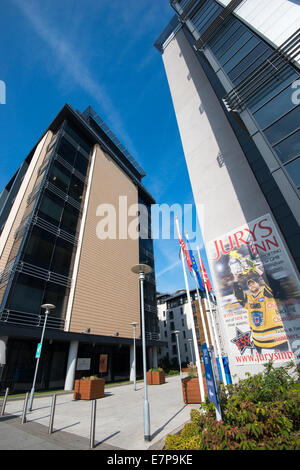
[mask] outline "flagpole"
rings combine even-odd
[[[201,300],[201,296],[198,287],[198,283],[196,274],[194,270],[192,270],[195,282],[196,289],[198,298],[198,302],[200,311],[201,319],[203,326],[205,341],[208,348],[210,347],[205,320],[203,310]],[[188,233],[186,232],[185,231],[186,239],[189,241]]]
[[[188,311],[190,315],[190,320],[192,327],[192,334],[195,352],[196,364],[198,375],[199,384],[201,400],[203,403],[205,400],[205,396],[204,385],[203,381],[201,365],[199,351],[196,335],[194,322],[192,309],[190,293],[189,289],[187,276],[185,267],[183,250],[180,244],[181,259],[182,263],[185,282],[186,288],[187,297],[189,306]],[[181,239],[178,221],[178,217],[176,217],[176,223],[177,231],[179,239]]]
[[[204,282],[209,308],[212,323],[214,331],[215,340],[217,348],[217,352],[219,357],[219,361],[224,385],[228,385],[224,368],[222,356],[218,337],[215,321],[211,307],[210,299],[208,291],[206,278],[204,274],[204,268],[202,260],[200,256],[200,254],[199,247],[197,247],[198,256],[200,268],[202,273],[202,277]]]

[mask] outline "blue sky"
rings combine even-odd
[[[0,105],[0,134],[1,138],[0,185],[2,189],[52,120],[66,102],[81,112],[90,104],[109,126],[147,173],[143,183],[159,204],[193,204],[193,197],[168,85],[161,56],[153,46],[154,41],[174,14],[167,0],[62,0],[1,0],[1,65],[0,80],[5,81],[7,89],[7,105]],[[184,287],[184,281],[178,253],[178,240],[156,240],[155,244],[157,289],[162,292],[171,292]]]

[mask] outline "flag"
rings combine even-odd
[[[199,262],[201,270],[201,275],[203,282],[205,282],[207,286],[208,292],[211,292],[212,290],[212,286],[209,278],[207,273],[203,262],[200,257],[199,252],[198,254]]]
[[[187,263],[189,268],[190,274],[192,270],[192,263],[189,252],[188,251],[185,243],[178,229],[178,236],[181,248],[186,258]]]
[[[204,291],[204,286],[201,278],[199,269],[194,256],[193,251],[190,246],[188,239],[187,241],[187,245],[189,254],[191,259],[192,267],[195,273],[197,278],[198,284],[200,291]]]

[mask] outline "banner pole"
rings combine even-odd
[[[183,250],[181,246],[180,247],[181,258],[183,270],[185,282],[187,297],[189,306],[188,310],[192,327],[192,334],[194,346],[196,360],[196,364],[198,375],[199,384],[201,400],[203,403],[205,400],[205,394],[202,373],[200,358],[198,345],[196,336],[195,327],[192,309],[190,293],[189,289],[187,276],[185,267]],[[178,219],[176,216],[176,223],[177,231],[179,239],[181,239],[179,228]]]
[[[196,292],[197,290],[198,302],[200,311],[201,319],[203,326],[205,341],[208,348],[210,347],[205,320],[202,306],[201,299],[200,289],[198,289],[198,283],[196,274],[194,270],[192,270],[195,282]],[[185,231],[186,239],[189,241],[188,233],[186,232]]]
[[[215,321],[211,307],[210,297],[209,296],[206,279],[204,273],[204,269],[202,260],[200,256],[199,247],[197,247],[200,268],[202,273],[202,277],[204,281],[207,298],[211,318],[213,327],[216,344],[217,348],[217,352],[219,357],[219,361],[224,385],[228,385],[224,368],[222,356],[218,337]]]

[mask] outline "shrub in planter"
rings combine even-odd
[[[199,410],[191,410],[191,422],[186,424],[180,435],[166,437],[165,450],[286,450],[300,450],[300,393],[295,389],[295,382],[288,372],[290,366],[282,368],[273,368],[272,364],[267,364],[264,373],[242,380],[237,384],[226,387],[226,395],[223,388],[221,395],[222,415],[222,421],[218,422],[216,418],[214,406],[208,401],[201,405]]]
[[[165,374],[162,368],[152,368],[154,369],[150,369],[147,373],[147,384],[152,385],[157,385],[164,384],[165,382]]]
[[[105,380],[96,376],[89,377],[83,377],[79,380],[75,380],[74,389],[74,396],[73,396],[75,400],[81,399],[82,400],[89,400],[96,399],[104,397],[104,392]]]

